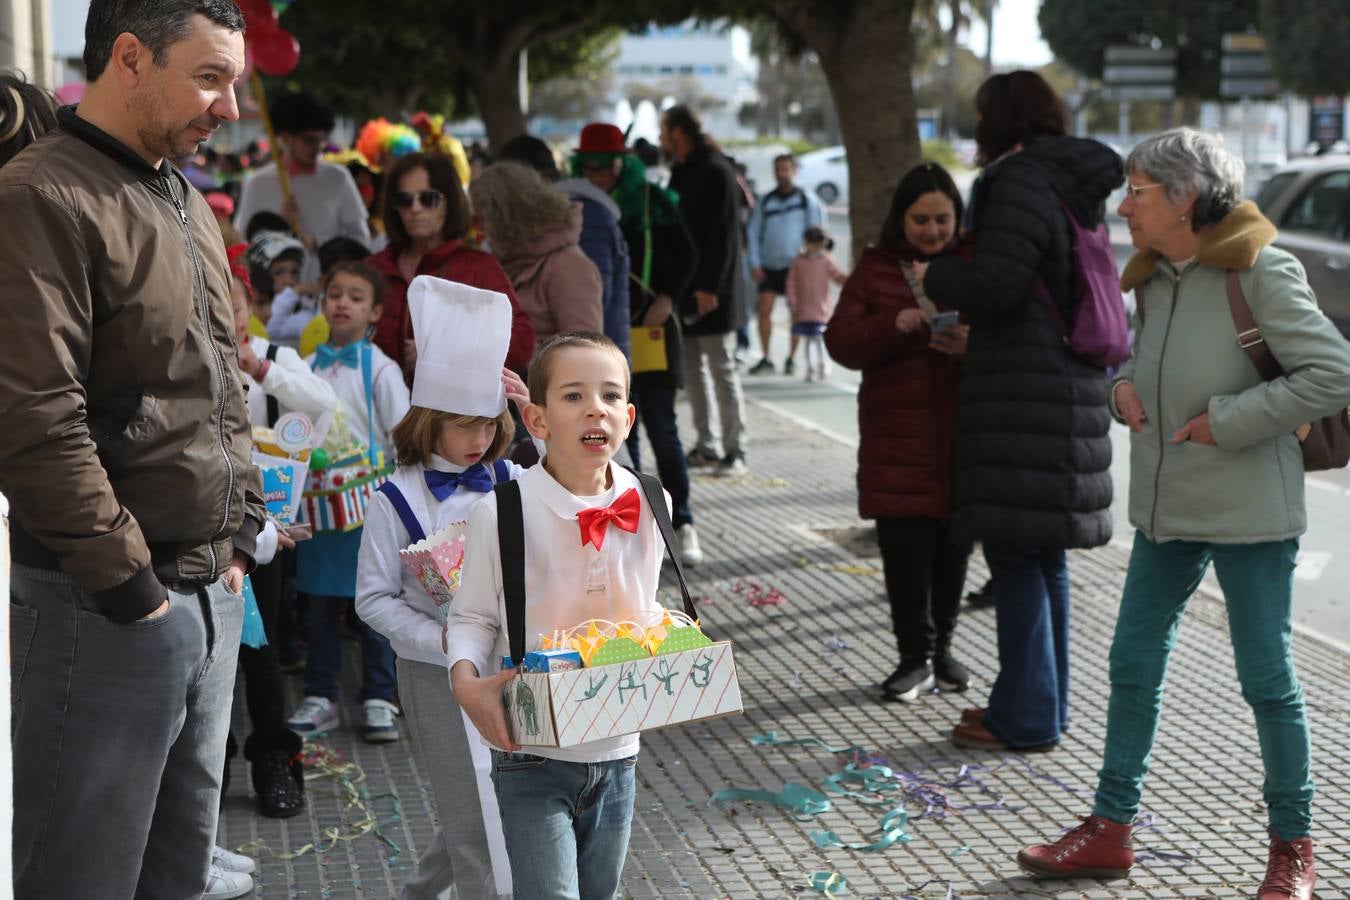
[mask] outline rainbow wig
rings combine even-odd
[[[401,123],[392,123],[382,117],[368,122],[362,128],[356,141],[355,147],[369,162],[371,169],[377,172],[390,165],[396,158],[422,150],[422,140],[418,133],[410,127]]]

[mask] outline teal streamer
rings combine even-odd
[[[757,735],[750,738],[750,744],[758,746],[817,746],[829,753],[842,754],[864,753],[865,749],[860,745],[830,745],[819,739],[814,737],[795,739],[779,737],[777,731],[770,731],[763,734]]]
[[[789,783],[779,792],[761,790],[728,788],[714,792],[708,803],[722,808],[731,803],[745,801],[770,803],[787,809],[800,821],[808,821],[831,809],[831,802],[824,794],[804,785]]]
[[[812,888],[821,894],[832,895],[843,892],[847,887],[847,880],[837,872],[819,871],[811,874],[809,881]]]
[[[909,814],[902,808],[896,807],[881,818],[879,825],[880,838],[871,843],[849,843],[844,841],[832,830],[813,832],[811,836],[816,845],[822,849],[834,847],[866,852],[884,850],[896,843],[908,843],[911,839],[905,829]]]

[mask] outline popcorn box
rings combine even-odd
[[[269,516],[281,525],[292,525],[300,513],[308,465],[306,461],[272,456],[255,450],[253,460],[258,467],[262,477],[262,494]]]
[[[514,740],[522,746],[569,747],[601,739],[743,712],[731,643],[717,642],[692,649],[568,671],[541,673],[526,672],[511,680],[502,691]]]
[[[400,551],[400,557],[403,563],[415,576],[426,591],[436,601],[438,618],[443,621],[447,605],[452,601],[460,583],[460,576],[463,560],[467,522],[451,523],[443,529]]]

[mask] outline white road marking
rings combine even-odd
[[[1308,551],[1301,551],[1297,554],[1295,576],[1298,580],[1313,581],[1319,580],[1332,558],[1332,554],[1328,552]]]

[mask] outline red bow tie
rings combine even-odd
[[[593,544],[597,551],[601,549],[608,526],[611,521],[621,529],[630,533],[636,533],[640,518],[641,505],[637,488],[630,488],[608,507],[583,510],[578,513],[582,545]]]

